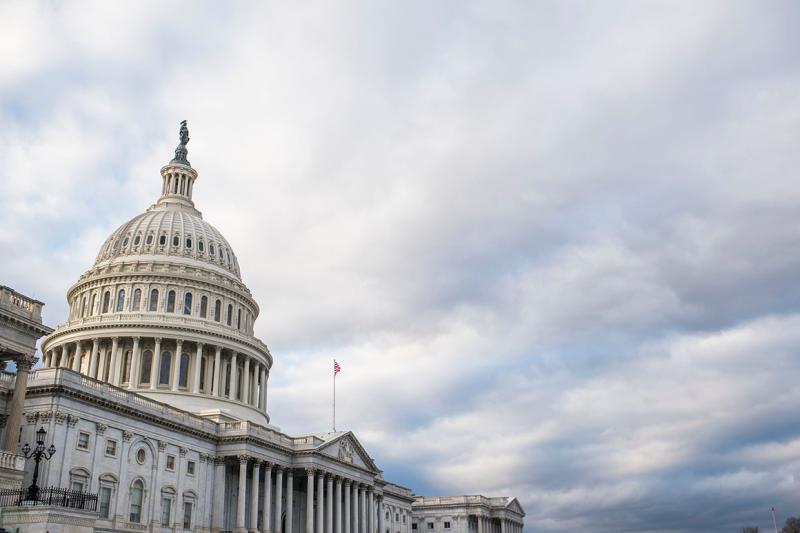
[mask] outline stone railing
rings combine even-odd
[[[250,435],[268,442],[275,443],[288,448],[298,448],[297,439],[292,438],[278,431],[247,421],[239,421],[220,423],[220,436],[227,436]]]
[[[25,459],[23,456],[7,451],[0,451],[0,469],[23,471],[25,464]]]
[[[8,287],[0,285],[0,307],[16,313],[23,315],[32,320],[41,323],[41,317],[42,303],[19,293]]]
[[[464,496],[439,496],[431,497],[417,496],[414,503],[421,505],[447,505],[470,504],[475,504],[488,503],[489,498],[479,495],[468,495]]]
[[[59,331],[87,325],[125,325],[129,324],[151,326],[166,326],[196,329],[234,338],[243,344],[250,345],[263,352],[268,352],[267,346],[260,340],[236,329],[211,320],[175,314],[151,313],[109,313],[101,315],[86,317],[65,322],[58,326]]]

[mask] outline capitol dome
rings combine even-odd
[[[188,130],[183,122],[175,157],[161,169],[162,189],[156,203],[115,230],[103,244],[92,267],[68,290],[69,319],[41,342],[45,367],[66,367],[99,382],[135,392],[149,398],[195,413],[219,420],[248,420],[262,424],[267,423],[267,386],[272,358],[265,344],[255,337],[252,328],[260,310],[242,280],[237,258],[228,242],[216,228],[204,220],[191,198],[198,174],[187,159]]]

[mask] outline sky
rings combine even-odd
[[[734,532],[747,525],[771,527],[770,506],[777,506],[779,522],[800,513],[800,187],[796,176],[800,161],[800,3],[788,1],[509,2],[505,1],[307,2],[19,2],[0,0],[0,282],[45,302],[44,322],[54,327],[66,318],[66,291],[90,265],[112,230],[153,204],[161,190],[160,167],[172,158],[180,119],[190,123],[189,159],[199,173],[193,197],[205,218],[227,236],[261,312],[254,329],[274,354],[269,405],[272,423],[291,434],[330,430],[332,358],[343,366],[337,380],[337,429],[352,429],[390,479],[423,494],[516,495],[526,510],[525,528],[537,532]]]

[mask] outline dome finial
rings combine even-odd
[[[175,151],[175,156],[171,162],[172,163],[177,163],[184,164],[188,166],[191,166],[187,158],[188,152],[186,145],[190,140],[186,119],[180,122],[179,138],[180,142]]]

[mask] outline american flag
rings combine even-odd
[[[333,372],[334,370],[334,376],[340,372],[341,370],[341,368],[338,362],[334,359]]]

